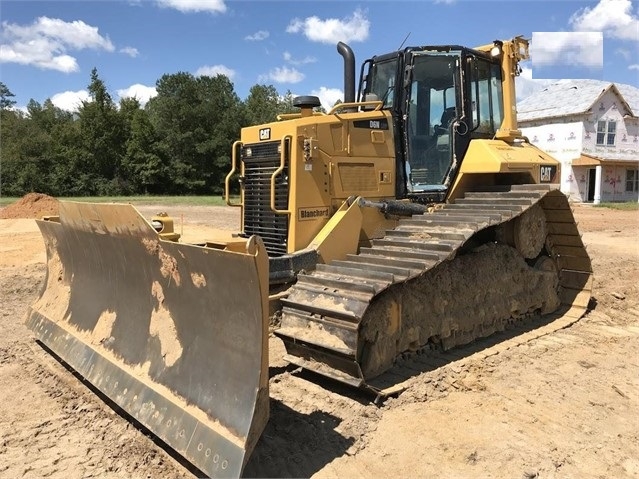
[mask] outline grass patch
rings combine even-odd
[[[222,206],[226,204],[224,198],[220,196],[113,196],[109,197],[79,197],[57,198],[63,200],[102,203],[129,203],[135,205],[149,205],[160,204],[170,206]]]
[[[20,198],[12,197],[6,197],[2,196],[4,197],[0,197],[0,208],[4,207],[13,203],[19,199]]]
[[[593,206],[601,208],[606,208],[618,210],[628,211],[632,211],[639,210],[639,202],[604,202],[606,203],[594,204]]]
[[[224,198],[220,196],[109,196],[107,197],[58,197],[62,200],[101,203],[129,203],[135,205],[151,205],[160,204],[168,206],[222,206],[226,205]],[[20,198],[12,197],[0,197],[0,208],[16,202]],[[237,197],[233,201],[238,202]]]

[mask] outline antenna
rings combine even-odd
[[[401,49],[404,45],[409,37],[410,37],[411,33],[412,32],[408,32],[408,33],[397,50],[401,50]]]

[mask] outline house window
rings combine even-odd
[[[614,146],[615,142],[616,126],[616,120],[603,121],[605,120],[601,120],[597,122],[597,137],[596,144],[599,145]]]
[[[639,170],[626,170],[626,189],[625,187],[626,192],[635,192],[639,191]]]

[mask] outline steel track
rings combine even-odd
[[[551,322],[542,328],[547,333],[577,321],[586,311],[590,299],[592,286],[592,266],[579,232],[566,196],[560,192],[557,185],[514,185],[502,188],[506,191],[473,192],[432,212],[401,220],[395,229],[387,231],[385,237],[343,260],[320,266],[312,274],[301,274],[283,302],[281,328],[275,332],[285,343],[287,350],[286,361],[357,387],[368,387],[380,392],[397,390],[403,375],[391,370],[374,379],[365,378],[360,366],[363,350],[360,334],[366,311],[388,288],[407,283],[426,274],[441,263],[452,260],[465,246],[481,240],[482,232],[515,218],[536,204],[541,206],[545,214],[548,233],[546,249],[558,269],[561,306],[556,312],[543,319]],[[464,338],[463,343],[477,338]]]

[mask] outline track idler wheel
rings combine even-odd
[[[512,220],[498,226],[496,232],[496,238],[498,242],[507,244],[516,248],[519,253],[526,259],[532,259],[537,257],[540,253],[545,244],[547,235],[547,228],[545,214],[542,207],[537,203],[523,213]]]

